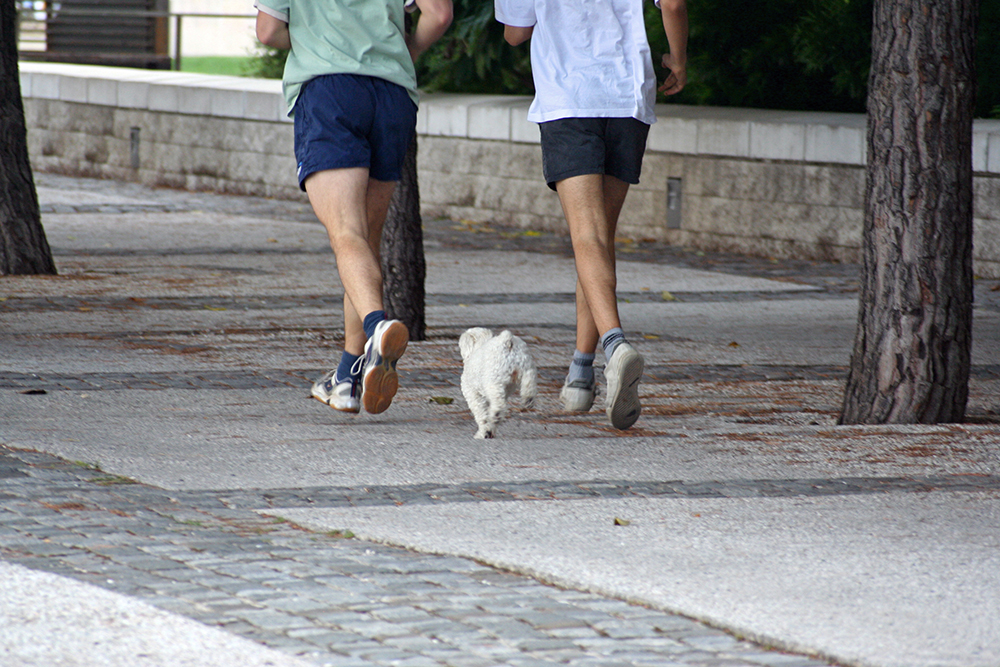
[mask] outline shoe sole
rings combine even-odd
[[[393,322],[381,335],[380,353],[381,361],[371,369],[366,369],[363,382],[362,401],[365,411],[371,414],[379,414],[387,409],[398,390],[398,375],[396,371],[396,362],[405,352],[409,339],[408,329],[402,322]]]
[[[638,385],[644,369],[644,363],[642,357],[637,354],[626,362],[620,373],[621,379],[616,396],[612,397],[606,412],[613,426],[620,430],[625,430],[631,427],[637,420],[641,413],[641,406],[638,395]]]

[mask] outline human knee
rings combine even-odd
[[[572,243],[575,255],[579,258],[590,258],[597,257],[603,259],[610,259],[613,254],[613,243],[595,231],[587,230],[576,234],[572,239]]]

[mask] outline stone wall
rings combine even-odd
[[[861,243],[865,153],[865,123],[863,115],[727,109],[662,105],[650,134],[641,183],[632,188],[622,214],[620,236],[650,238],[703,249],[799,258],[857,260]],[[42,63],[21,63],[21,77],[33,167],[38,170],[137,181],[153,185],[288,198],[303,197],[295,181],[292,134],[277,81]],[[424,214],[563,232],[565,225],[556,195],[542,181],[537,126],[524,119],[530,100],[519,96],[424,95],[418,117],[420,187]],[[985,277],[1000,277],[1000,121],[977,121],[974,136],[976,273]]]
[[[641,183],[631,188],[622,213],[620,226],[621,236],[662,240],[693,247],[779,256],[855,261],[861,241],[864,169],[856,165],[808,164],[649,152],[645,158]],[[540,150],[537,145],[431,136],[420,137],[420,183],[423,208],[429,214],[529,228],[559,231],[566,228],[557,196],[541,180]],[[674,230],[668,226],[668,183],[671,179],[680,190],[680,210]]]

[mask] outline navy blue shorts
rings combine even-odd
[[[331,74],[314,78],[303,85],[294,107],[294,149],[298,167],[298,182],[303,192],[305,180],[311,175],[324,170],[346,168],[369,168],[369,178],[382,181],[400,181],[402,165],[415,130],[417,108],[404,87],[379,78],[350,74]]]
[[[555,190],[556,182],[575,176],[590,174],[610,175],[630,184],[638,184],[649,129],[649,125],[633,118],[563,118],[539,124],[541,139],[544,178],[551,189]]]

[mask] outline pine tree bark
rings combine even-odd
[[[381,245],[381,259],[383,278],[383,303],[389,319],[398,319],[408,326],[411,341],[421,341],[426,339],[425,306],[425,281],[426,269],[423,244],[419,189],[417,179],[417,139],[415,134],[405,158],[401,179],[394,192],[384,227]]]
[[[56,270],[41,222],[38,201],[28,156],[26,127],[19,79],[17,41],[17,13],[15,0],[0,0],[0,275],[29,274],[55,274]]]
[[[974,52],[979,0],[875,0],[872,61],[868,102],[868,153],[859,319],[840,423],[931,423],[963,421],[965,414],[970,366],[973,281],[972,264],[972,176],[971,143],[975,89]]]

